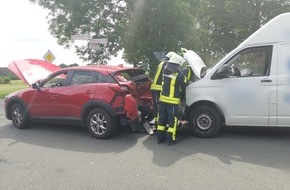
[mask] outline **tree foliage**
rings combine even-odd
[[[219,58],[231,50],[268,21],[279,14],[290,11],[290,0],[211,0],[199,1],[198,6],[194,7],[195,16],[197,23],[195,30],[195,37],[188,46],[196,50],[203,58],[209,62],[211,62],[215,59]]]
[[[140,63],[148,63],[151,73],[155,71],[158,61],[155,57],[153,52],[164,51],[166,52],[171,51],[180,51],[181,44],[185,42],[192,31],[193,21],[189,8],[189,0],[183,0],[174,1],[170,0],[141,0],[135,2],[132,12],[131,19],[127,26],[127,29],[125,33],[123,46],[125,47],[125,58],[127,61],[133,63],[136,67]]]
[[[50,27],[49,28],[52,35],[58,39],[58,43],[67,47],[72,45],[71,42],[71,35],[80,34],[90,34],[92,38],[108,38],[109,42],[106,47],[102,47],[101,50],[93,51],[92,55],[95,62],[108,59],[109,55],[115,55],[117,51],[121,49],[120,42],[122,34],[123,36],[124,29],[128,19],[128,13],[125,1],[119,0],[78,0],[29,0],[32,2],[36,3],[50,11],[48,17]],[[77,54],[87,62],[90,58],[90,54],[89,43],[85,46],[77,47]]]
[[[53,36],[57,37],[59,45],[72,46],[70,39],[72,34],[89,34],[94,38],[98,38],[107,37],[109,42],[107,46],[98,51],[94,50],[92,53],[94,61],[105,65],[109,55],[115,55],[117,51],[124,48],[125,52],[124,57],[128,62],[138,66],[149,67],[150,73],[153,73],[157,65],[158,61],[154,56],[153,52],[158,51],[179,51],[181,47],[192,49],[201,55],[208,65],[218,59],[235,47],[270,19],[281,13],[290,11],[290,0],[63,0],[62,0],[29,0],[49,10],[48,20],[50,25],[49,29]],[[77,47],[77,52],[79,56],[85,60],[90,60],[89,44],[85,46]]]

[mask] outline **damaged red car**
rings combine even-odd
[[[139,127],[141,122],[146,121],[151,121],[153,118],[153,105],[150,90],[151,81],[143,69],[139,68],[129,68],[121,66],[98,66],[94,65],[88,66],[71,67],[62,69],[55,65],[41,60],[28,59],[24,60],[14,61],[7,67],[21,79],[32,87],[18,91],[8,95],[5,98],[5,110],[6,118],[12,121],[13,125],[17,128],[22,129],[27,128],[33,122],[47,122],[61,124],[68,124],[85,126],[93,137],[102,139],[111,137],[119,126],[129,126],[134,130]]]

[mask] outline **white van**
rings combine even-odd
[[[211,68],[203,69],[205,66],[199,56],[192,51],[186,51],[183,56],[189,63],[198,79],[187,87],[186,92],[187,116],[190,130],[196,135],[200,137],[213,137],[218,133],[222,125],[231,126],[271,126],[290,127],[290,13],[284,13],[274,18],[258,30]],[[203,73],[202,74],[202,70],[207,70]]]

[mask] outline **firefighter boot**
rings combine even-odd
[[[169,146],[173,145],[177,142],[174,140],[173,139],[173,134],[170,132],[166,131],[165,135],[166,139],[166,144]]]
[[[165,136],[165,132],[163,131],[157,130],[156,132],[157,140],[157,144],[161,144],[162,143],[166,140]]]

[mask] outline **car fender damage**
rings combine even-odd
[[[136,99],[130,94],[127,94],[125,98],[125,109],[126,117],[129,118],[129,122],[132,132],[136,132],[140,131],[141,119],[141,113],[142,112],[138,111],[138,107]]]
[[[138,108],[136,99],[130,94],[127,94],[125,98],[125,108],[126,116],[131,120],[133,120],[137,118],[138,116]]]

